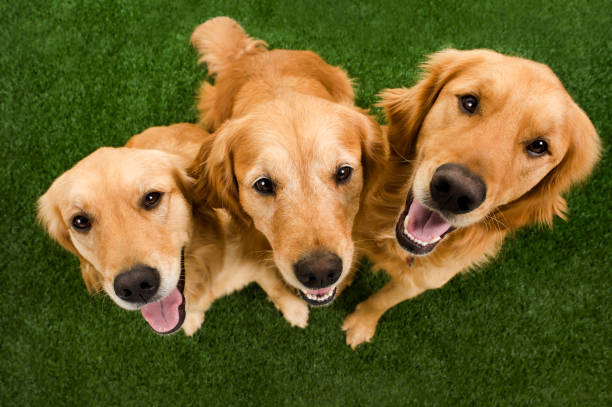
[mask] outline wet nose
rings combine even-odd
[[[486,199],[486,187],[481,177],[471,171],[463,165],[451,163],[447,163],[437,168],[430,182],[430,194],[434,204],[435,208],[443,212],[449,212],[453,214],[461,214],[469,212],[477,208]]]
[[[337,255],[329,251],[323,251],[319,250],[310,253],[302,257],[299,261],[294,264],[294,272],[297,279],[308,288],[323,288],[334,284],[339,278],[342,273],[342,259]]]
[[[159,273],[156,269],[143,265],[137,265],[117,275],[114,281],[114,290],[118,297],[125,301],[135,303],[146,302],[155,295],[159,287],[160,281],[160,277]]]

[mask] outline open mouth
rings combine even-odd
[[[181,251],[181,259],[180,263],[181,273],[176,288],[171,291],[166,297],[156,302],[148,303],[141,308],[142,315],[156,333],[164,335],[176,332],[182,325],[185,319],[185,298],[183,294],[185,282],[184,247]]]
[[[322,306],[326,305],[330,303],[334,300],[336,293],[336,287],[327,287],[314,290],[307,290],[303,291],[300,289],[298,289],[299,294],[309,305],[314,306]]]
[[[411,190],[407,198],[405,208],[400,217],[396,225],[396,238],[401,247],[415,255],[424,255],[430,253],[446,235],[455,229],[451,224],[444,220],[438,212],[430,209],[413,197]]]

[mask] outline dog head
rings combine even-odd
[[[229,120],[216,132],[208,145],[204,145],[192,173],[197,180],[195,197],[214,207],[220,206],[227,209],[237,218],[253,226],[264,235],[272,249],[273,259],[285,281],[298,290],[309,305],[322,305],[330,303],[334,299],[337,286],[347,274],[352,264],[354,249],[352,238],[353,222],[363,195],[368,193],[363,186],[375,182],[375,176],[385,162],[387,147],[378,124],[372,119],[356,109],[309,96],[297,95],[265,103],[241,118]]]
[[[422,255],[431,252],[443,238],[454,230],[481,222],[491,222],[492,226],[513,229],[529,223],[551,223],[554,215],[564,216],[566,205],[562,195],[574,183],[585,179],[595,165],[600,153],[600,140],[590,120],[571,98],[551,69],[539,63],[486,50],[461,51],[445,50],[429,56],[422,79],[413,88],[388,90],[382,93],[382,104],[386,109],[389,120],[389,141],[397,153],[413,163],[406,204],[399,216],[395,234],[400,245],[413,254]]]
[[[94,292],[103,289],[116,304],[125,309],[132,310],[139,309],[154,330],[159,333],[169,333],[179,329],[185,316],[183,291],[184,283],[183,250],[190,240],[192,225],[191,205],[185,197],[192,182],[184,172],[185,163],[177,156],[160,151],[123,148],[100,148],[56,179],[48,190],[38,201],[38,217],[52,238],[80,259],[82,277],[88,290]]]

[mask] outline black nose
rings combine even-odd
[[[294,266],[294,271],[298,280],[308,288],[323,288],[331,285],[338,280],[342,272],[342,260],[335,254],[331,252],[318,250],[310,253],[300,259]]]
[[[159,287],[160,281],[160,277],[159,273],[156,269],[143,265],[137,265],[123,272],[116,276],[114,283],[114,290],[117,295],[125,301],[134,303],[145,302],[155,295]]]
[[[475,174],[465,167],[461,165],[452,163],[447,163],[437,168],[430,182],[430,194],[434,204],[435,208],[443,212],[449,212],[453,214],[461,214],[469,212],[477,208],[486,199],[486,187],[481,177]]]

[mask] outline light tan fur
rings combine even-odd
[[[179,123],[168,126],[151,127],[129,139],[125,146],[129,148],[150,149],[164,151],[182,157],[186,162],[191,163],[195,158],[200,148],[210,135],[198,125],[190,123]]]
[[[566,203],[562,196],[572,185],[585,179],[592,170],[600,155],[600,139],[586,114],[574,102],[552,70],[543,64],[486,50],[459,51],[450,49],[430,55],[421,80],[412,88],[392,89],[382,92],[382,104],[389,119],[388,135],[392,151],[392,157],[385,175],[385,184],[366,204],[363,218],[357,218],[360,238],[364,240],[363,251],[391,275],[391,281],[357,308],[344,322],[347,344],[354,348],[373,337],[379,319],[387,309],[426,290],[440,287],[458,273],[485,262],[495,256],[508,233],[528,224],[552,225],[554,214],[565,219]],[[487,187],[486,200],[475,210],[446,220],[458,229],[449,233],[429,255],[414,257],[400,247],[395,239],[395,227],[409,191],[422,200],[427,201],[430,180],[437,167],[445,163],[459,163],[482,177]],[[475,93],[480,99],[478,111],[470,117],[460,110],[458,96]],[[541,137],[549,143],[550,153],[537,157],[527,155],[526,145]]]
[[[342,69],[328,65],[317,55],[311,51],[266,50],[263,42],[249,38],[236,22],[226,17],[217,17],[197,27],[190,39],[215,78],[215,86],[204,83],[200,95],[199,108],[202,125],[216,133],[204,145],[190,173],[197,179],[196,199],[210,206],[226,208],[240,223],[242,238],[250,244],[253,257],[277,266],[286,282],[300,290],[306,289],[294,274],[293,265],[303,256],[317,249],[330,250],[342,259],[343,271],[338,286],[350,272],[354,251],[352,236],[353,222],[359,208],[361,197],[366,196],[387,158],[387,144],[376,121],[354,106],[354,96],[350,79]],[[252,186],[262,176],[270,177],[277,186],[276,196],[262,196]],[[354,169],[350,181],[341,185],[335,182],[334,175],[341,165],[349,165]]]
[[[187,176],[185,168],[196,154],[207,134],[199,125],[179,124],[167,127],[155,127],[133,137],[126,145],[132,148],[101,148],[82,160],[58,178],[39,200],[39,219],[53,239],[79,258],[84,282],[90,293],[103,290],[120,306],[127,309],[138,308],[134,304],[123,301],[114,293],[113,284],[116,275],[136,264],[144,264],[155,268],[160,272],[161,282],[159,292],[162,297],[175,288],[179,280],[181,251],[185,247],[185,279],[186,317],[182,328],[187,335],[192,335],[201,325],[205,312],[215,299],[228,294],[252,282],[257,282],[292,325],[303,327],[307,324],[308,308],[305,303],[292,294],[274,270],[252,262],[245,256],[233,222],[226,213],[201,205],[193,211],[190,197],[194,180]],[[71,227],[72,217],[85,212],[92,220],[92,227],[86,234]],[[147,211],[141,207],[142,196],[152,191],[164,192],[160,202],[153,210]]]

